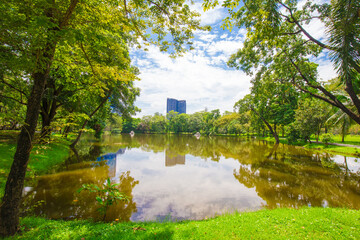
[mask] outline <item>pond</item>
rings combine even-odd
[[[204,219],[225,213],[231,213],[235,211],[249,211],[264,208],[291,207],[297,208],[302,206],[343,207],[360,209],[360,163],[357,158],[313,152],[302,148],[282,144],[278,145],[261,140],[231,137],[205,137],[162,135],[145,135],[137,134],[132,137],[128,134],[104,136],[100,142],[89,136],[85,136],[79,144],[77,152],[71,152],[65,164],[45,175],[38,177],[33,184],[24,188],[25,200],[32,208],[35,214],[54,219],[64,219],[99,218],[98,206],[94,194],[85,192],[77,193],[82,185],[87,183],[102,184],[109,178],[118,185],[119,190],[130,197],[130,201],[113,205],[107,212],[106,221],[135,221],[168,221],[188,219]]]

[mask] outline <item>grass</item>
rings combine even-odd
[[[57,165],[62,164],[68,155],[69,147],[68,148],[69,142],[64,140],[60,138],[54,137],[54,141],[49,144],[41,144],[35,145],[30,155],[30,160],[29,160],[27,176],[29,177],[31,176],[44,174],[50,171]],[[13,140],[1,141],[0,144],[0,197],[3,195],[6,181],[8,173],[9,173],[16,148],[16,142],[14,141],[15,137],[11,138],[11,134],[7,133],[8,137]],[[12,135],[17,134],[13,132]]]
[[[360,211],[355,210],[328,208],[302,208],[300,209],[286,209],[262,210],[255,212],[238,213],[220,216],[216,218],[207,220],[197,221],[168,222],[162,223],[155,222],[101,223],[96,223],[89,221],[71,221],[49,220],[41,218],[32,217],[28,217],[21,220],[22,233],[6,239],[121,239],[360,239]]]
[[[312,143],[305,143],[304,141],[300,141],[290,144],[288,142],[286,138],[280,138],[280,142],[284,144],[294,145],[303,147],[309,149],[315,150],[319,150],[335,154],[339,154],[347,156],[352,156],[359,157],[360,155],[360,148],[346,146],[326,145],[322,143],[317,143],[315,138],[311,138]],[[353,145],[359,145],[360,147],[360,136],[356,135],[349,135],[345,138],[345,142],[341,142],[341,136],[339,135],[334,135],[332,143],[337,143]],[[257,139],[266,140],[266,141],[275,142],[275,139],[272,137],[257,137]]]
[[[342,138],[341,135],[335,135],[334,134],[333,139],[335,143],[339,143],[353,145],[359,145],[360,147],[360,135],[347,135],[344,140],[344,142],[342,142]]]

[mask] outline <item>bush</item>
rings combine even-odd
[[[300,132],[296,129],[295,128],[293,125],[290,125],[289,131],[287,135],[287,139],[288,143],[292,143],[297,142],[297,141],[300,137]]]
[[[332,134],[328,133],[321,135],[321,141],[327,145],[329,144],[327,143],[333,142]]]

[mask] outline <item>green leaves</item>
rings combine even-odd
[[[77,191],[79,193],[83,191],[86,191],[97,194],[95,198],[99,207],[97,210],[103,215],[103,221],[105,221],[107,209],[110,206],[117,203],[119,201],[124,201],[128,202],[129,198],[124,194],[120,192],[120,190],[116,187],[120,184],[112,184],[110,178],[107,178],[106,182],[102,185],[90,184],[83,184],[81,188]]]

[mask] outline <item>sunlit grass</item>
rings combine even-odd
[[[360,211],[356,210],[325,208],[302,208],[298,210],[292,209],[260,210],[256,212],[238,213],[229,215],[225,215],[212,219],[200,221],[167,222],[163,223],[152,222],[106,223],[95,223],[88,221],[64,221],[48,220],[40,218],[24,218],[21,222],[23,233],[8,239],[120,239],[360,239]]]
[[[316,138],[311,138],[312,143],[302,141],[300,140],[296,142],[291,144],[292,145],[300,146],[308,149],[317,150],[323,151],[335,154],[339,154],[349,156],[360,156],[360,148],[348,146],[340,146],[328,144],[328,145],[321,143],[316,142]],[[353,145],[359,145],[360,147],[360,136],[350,135],[346,138],[344,143],[341,142],[341,136],[338,135],[334,135],[332,143],[337,143]],[[275,139],[272,137],[257,137],[257,139],[260,139],[272,142],[275,142]],[[284,137],[280,139],[280,143],[285,144],[289,144],[286,138]]]
[[[69,142],[59,138],[56,138],[52,143],[48,144],[39,144],[35,145],[30,155],[30,161],[29,161],[27,174],[28,176],[39,175],[49,172],[55,166],[63,163],[65,159],[69,152]],[[13,141],[2,141],[0,144],[0,197],[3,195],[7,176],[10,171],[11,165],[13,161],[14,154],[16,150],[16,143]],[[16,132],[6,134],[17,134]]]

